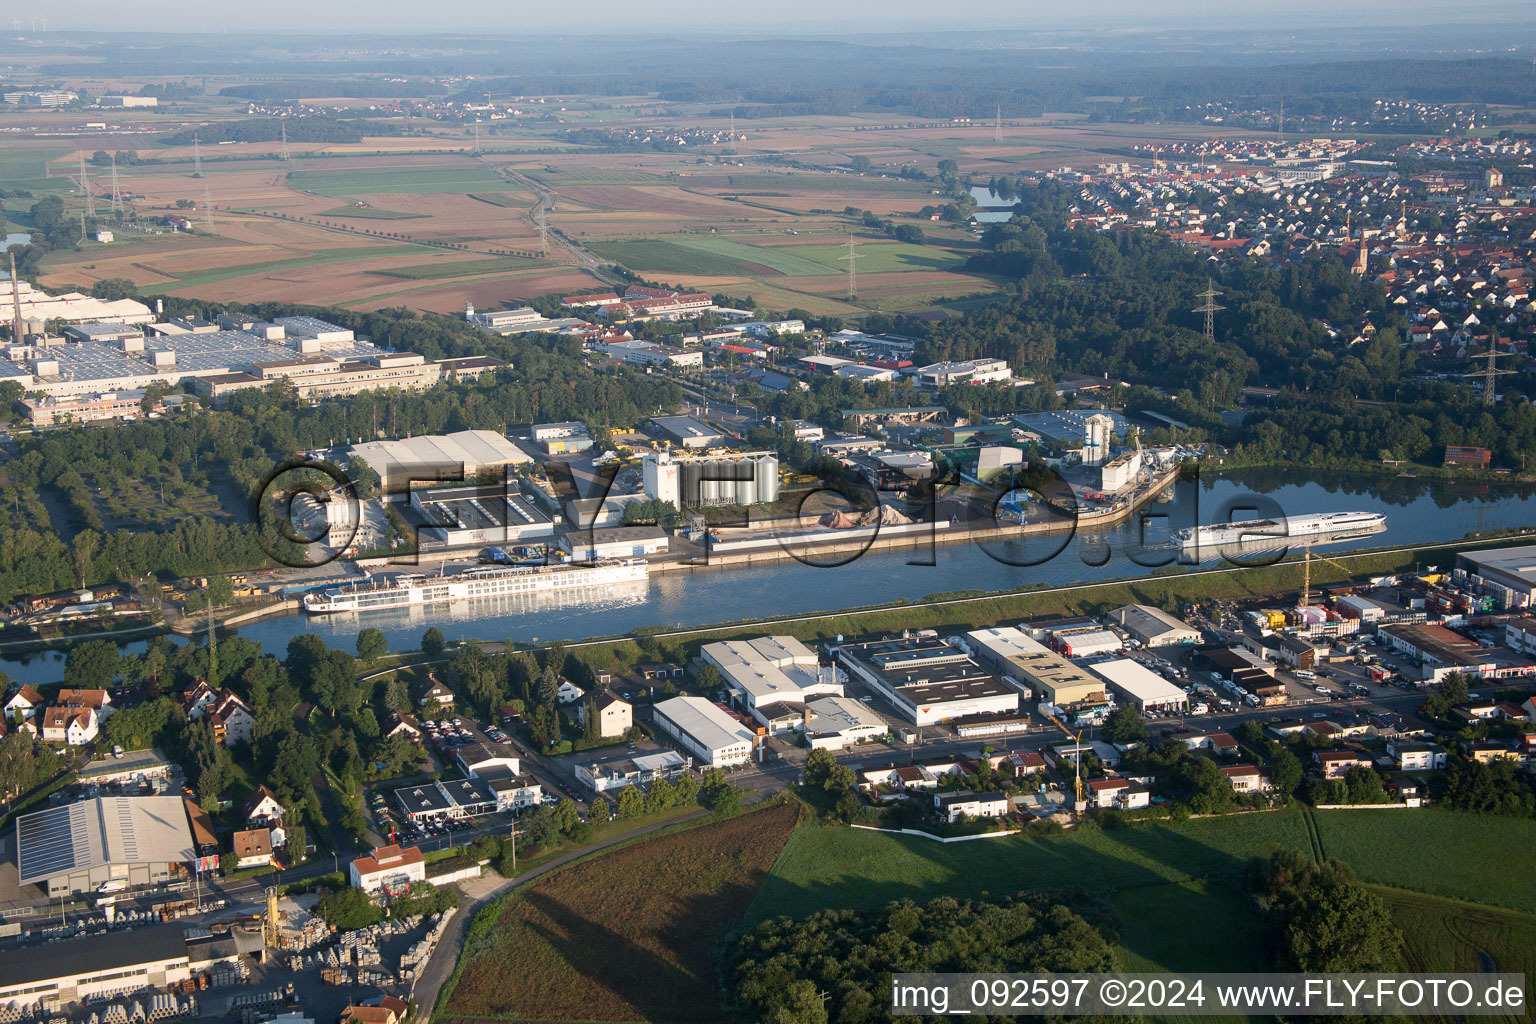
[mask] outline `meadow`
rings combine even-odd
[[[426,219],[427,214],[388,210],[370,206],[344,205],[319,212],[318,216],[355,219],[391,220]]]
[[[565,867],[518,890],[482,911],[472,923],[456,973],[442,992],[434,1019],[463,1022],[494,1019],[609,1021],[662,1020],[677,1022],[717,1020],[723,1015],[716,972],[720,947],[736,925],[798,819],[799,805],[782,803],[721,821],[662,834]]]
[[[414,280],[438,280],[525,270],[554,265],[548,261],[508,257],[502,258],[462,260],[450,260],[411,266],[376,269],[369,272],[383,276]]]

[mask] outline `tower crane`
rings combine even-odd
[[[1304,550],[1304,578],[1298,608],[1305,608],[1309,605],[1310,597],[1310,563],[1313,556],[1312,548],[1309,544]],[[1316,555],[1317,558],[1352,575],[1353,571],[1339,562],[1322,555]]]
[[[1075,733],[1056,717],[1042,709],[1040,713],[1066,735],[1073,740],[1077,748],[1073,759],[1075,768],[1074,783],[1075,800],[1074,811],[1076,815],[1081,816],[1086,808],[1086,803],[1081,772],[1081,762],[1083,754],[1081,736],[1081,732]]]

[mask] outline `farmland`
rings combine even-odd
[[[1536,894],[1524,883],[1536,841],[1536,820],[1461,813],[1435,808],[1416,812],[1320,811],[1315,816],[1325,856],[1349,862],[1365,881],[1424,892],[1432,895],[1496,905],[1527,912],[1536,912]]]
[[[716,974],[718,950],[741,917],[798,818],[797,805],[782,804],[647,840],[560,869],[485,909],[472,925],[458,970],[441,997],[434,1018],[461,1021],[496,1019],[612,1021],[653,1020],[683,1021],[714,1020],[722,1016]]]

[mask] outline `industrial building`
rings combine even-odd
[[[410,493],[407,519],[419,528],[421,536],[449,546],[520,544],[555,537],[555,525],[552,517],[526,496],[504,485],[420,488]]]
[[[1458,555],[1457,570],[1466,572],[1473,584],[1480,585],[1504,595],[1506,607],[1528,607],[1536,603],[1536,545],[1521,546],[1462,553]]]
[[[395,800],[410,821],[419,822],[441,819],[458,819],[498,811],[498,798],[488,779],[479,778],[445,781],[425,782],[419,785],[395,790]]]
[[[811,697],[843,695],[843,689],[830,666],[821,666],[816,653],[792,636],[771,636],[748,640],[731,640],[704,645],[699,654],[703,661],[717,668],[726,681],[734,702],[771,728],[778,712],[799,721],[801,708]]]
[[[688,350],[654,342],[639,340],[624,340],[597,343],[594,348],[604,352],[617,361],[646,366],[666,366],[679,369],[703,369],[703,354],[701,350]]]
[[[617,756],[594,762],[576,765],[574,769],[575,778],[599,794],[613,792],[628,786],[637,786],[644,789],[657,779],[674,780],[686,770],[688,759],[675,751],[667,750],[649,754]]]
[[[1110,612],[1110,620],[1143,645],[1150,647],[1198,643],[1202,637],[1201,632],[1178,618],[1155,607],[1144,605],[1127,605]]]
[[[890,701],[900,715],[919,726],[972,715],[1017,712],[1020,694],[976,663],[961,649],[930,637],[900,637],[883,640],[844,644],[831,648],[839,666]]]
[[[587,425],[577,420],[558,423],[534,424],[530,431],[530,438],[542,447],[547,454],[577,453],[588,449],[593,445]]]
[[[716,445],[725,440],[725,434],[704,424],[692,416],[655,416],[649,421],[654,429],[665,439],[684,448],[704,448]]]
[[[1108,703],[1104,682],[1017,629],[1005,627],[974,631],[967,634],[968,641],[978,652],[978,658],[1016,684],[1031,691],[1036,698],[1059,707],[1070,708]]]
[[[776,456],[767,452],[733,452],[694,455],[663,450],[646,456],[642,464],[643,491],[648,498],[669,502],[679,509],[718,505],[751,505],[776,501],[779,493],[779,463]]]
[[[484,472],[533,462],[531,456],[501,434],[490,430],[464,430],[445,435],[423,435],[396,440],[368,441],[347,448],[347,458],[360,458],[379,475],[383,490],[403,490],[413,481],[429,481],[457,477],[470,478]]]
[[[653,707],[653,720],[663,733],[673,738],[689,754],[703,764],[724,767],[746,763],[750,758],[756,739],[754,733],[713,703],[700,697],[683,695],[660,702]]]
[[[940,362],[921,367],[912,374],[921,386],[936,389],[960,383],[977,384],[1007,380],[1013,376],[1007,360],[989,358],[980,358],[972,360]]]
[[[65,336],[31,334],[25,343],[0,346],[0,380],[15,380],[30,392],[66,397],[143,389],[152,384],[189,385],[203,397],[218,401],[234,391],[266,387],[280,380],[291,384],[301,399],[350,395],[376,388],[413,389],[432,386],[441,379],[441,366],[414,353],[392,353],[353,337],[352,331],[309,317],[292,317],[264,323],[225,318],[236,330],[203,321],[175,321],[148,324],[145,333],[75,331]],[[153,319],[144,305],[126,299],[107,304],[90,298],[44,297],[33,302],[36,317],[80,321],[142,322]],[[24,304],[23,321],[31,324]]]
[[[0,957],[0,1006],[26,1006],[40,1004],[54,1012],[68,1004],[150,988],[162,989],[191,978],[191,956],[182,927],[174,924],[155,924],[124,931],[110,931],[64,941],[28,946],[9,946]]]
[[[1089,670],[1107,682],[1123,703],[1129,703],[1143,713],[1151,711],[1182,711],[1188,708],[1188,693],[1130,658],[1122,658],[1088,665]]]
[[[623,558],[665,553],[669,546],[669,535],[657,525],[635,525],[569,530],[562,535],[559,545],[577,561],[591,561],[602,558]]]
[[[352,886],[370,893],[381,892],[398,893],[408,890],[411,884],[426,880],[426,866],[424,856],[418,848],[388,845],[374,850],[371,854],[356,858],[349,864],[349,881]]]
[[[1081,626],[1052,629],[1048,631],[1051,641],[1062,654],[1073,659],[1118,652],[1123,648],[1123,640],[1113,632],[1094,623]]]
[[[98,797],[23,815],[17,819],[14,844],[20,885],[40,885],[49,896],[93,891],[108,881],[121,880],[131,886],[161,884],[185,875],[196,855],[183,800],[178,796]]]
[[[888,730],[884,721],[862,702],[843,696],[827,696],[806,702],[804,709],[804,718],[800,727],[810,749],[840,750],[850,745],[885,734]]]

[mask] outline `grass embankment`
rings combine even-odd
[[[644,1020],[689,1021],[717,1020],[722,1014],[716,970],[720,947],[736,926],[799,817],[799,804],[781,803],[729,819],[646,839],[565,867],[483,909],[471,925],[457,972],[443,991],[435,1017],[445,1020],[508,1018],[531,1020],[629,1021]]]

